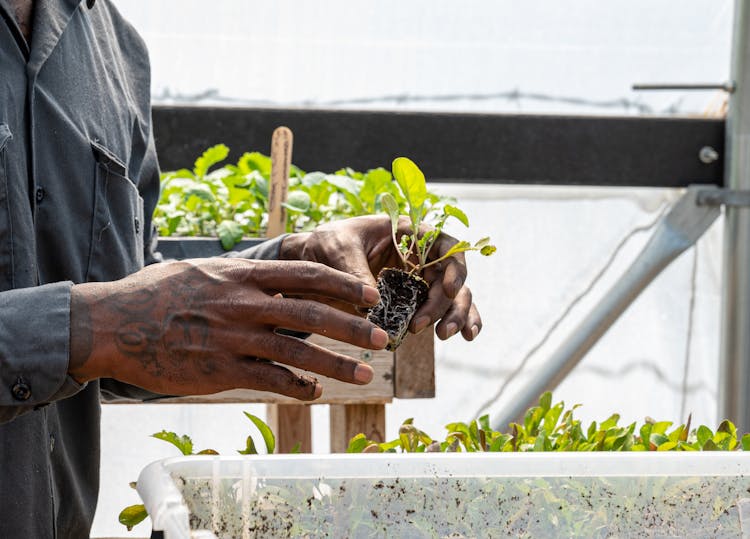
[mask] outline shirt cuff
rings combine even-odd
[[[0,406],[36,406],[73,395],[85,387],[68,376],[70,325],[70,296],[72,283],[67,281],[27,288],[11,290],[0,293]]]

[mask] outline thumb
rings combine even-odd
[[[361,246],[353,247],[350,246],[346,255],[342,257],[340,263],[342,267],[336,268],[356,277],[364,283],[374,287],[376,283],[376,278],[372,273],[367,255]]]

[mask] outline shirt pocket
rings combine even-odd
[[[92,141],[91,145],[96,161],[96,172],[91,247],[86,277],[86,281],[110,281],[122,278],[142,268],[144,263],[143,244],[143,201],[136,186],[127,176],[126,168],[120,159],[99,142]]]
[[[8,125],[0,122],[0,281],[0,290],[4,290],[13,287],[13,268],[12,243],[10,223],[10,213],[8,191],[8,181],[7,148],[10,141],[13,137]]]

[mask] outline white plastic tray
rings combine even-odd
[[[194,456],[157,461],[144,469],[138,480],[138,490],[152,519],[153,530],[163,530],[165,539],[280,537],[574,537],[648,536],[653,537],[750,537],[750,453],[671,452],[667,453],[536,453],[472,454],[460,453],[345,455],[282,455],[241,457]]]

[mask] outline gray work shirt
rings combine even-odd
[[[150,75],[147,52],[142,40],[108,0],[37,0],[29,48],[6,5],[0,0],[0,251],[0,533],[0,539],[88,538],[96,504],[99,478],[100,398],[116,395],[145,399],[150,394],[108,379],[81,386],[67,375],[70,289],[74,282],[117,280],[160,258],[155,252],[151,218],[159,193],[159,175],[150,122]],[[257,252],[242,255],[266,258],[278,254],[278,242],[269,242]]]

